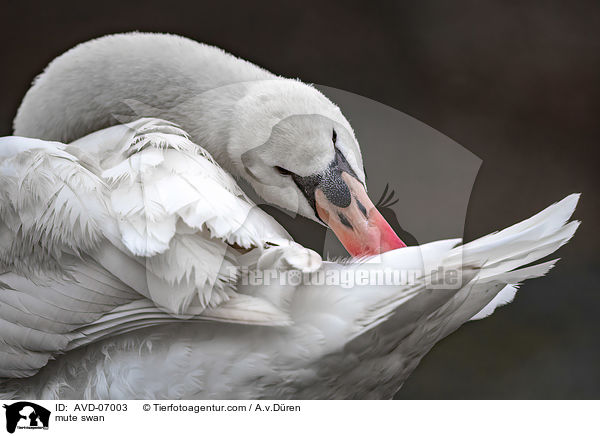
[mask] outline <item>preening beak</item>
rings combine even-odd
[[[316,176],[305,178],[295,178],[296,183],[313,204],[318,217],[331,228],[349,253],[354,256],[374,255],[406,246],[375,207],[367,195],[364,186],[357,179],[354,173],[341,153],[336,150],[336,157],[325,172]]]
[[[317,212],[319,216],[334,232],[340,241],[352,256],[374,255],[406,246],[375,207],[367,195],[363,185],[349,174],[344,172],[340,176],[346,184],[350,193],[350,202],[345,208],[332,202],[321,188],[317,189],[315,196]]]

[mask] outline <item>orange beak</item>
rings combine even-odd
[[[351,200],[347,207],[341,207],[334,204],[319,186],[315,191],[315,207],[320,219],[324,221],[334,232],[349,253],[353,256],[363,256],[374,255],[406,246],[383,217],[370,200],[363,185],[355,178],[346,172],[341,172],[341,178],[349,188]]]

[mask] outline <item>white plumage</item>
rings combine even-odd
[[[243,150],[238,138],[262,118],[243,105],[243,130],[211,129],[215,121],[203,106],[204,123],[187,118],[189,134],[171,121],[181,114],[179,109],[162,111],[170,121],[146,117],[100,130],[68,144],[18,137],[0,138],[0,397],[11,398],[391,398],[431,346],[470,319],[480,319],[513,299],[519,282],[545,274],[556,261],[523,267],[554,252],[571,238],[579,223],[568,222],[579,197],[573,194],[526,221],[459,247],[460,240],[448,240],[395,250],[349,263],[322,262],[317,254],[295,243],[275,220],[254,205],[218,162],[240,177]],[[27,97],[16,121],[17,133],[50,138],[59,134],[71,140],[76,129],[91,130],[113,123],[97,108],[82,112],[79,122],[55,119],[56,110],[47,121],[33,109],[36,97],[53,84],[51,73],[41,77]],[[287,78],[274,80],[277,92],[303,92],[300,105],[335,118],[334,125],[348,127],[338,138],[349,164],[362,179],[361,155],[347,121],[324,97],[297,81],[286,91]],[[249,163],[258,179],[268,173],[256,161],[271,159],[268,165],[297,164],[297,152],[285,148],[296,130],[284,128],[280,137]],[[201,46],[202,56],[213,56],[221,78],[256,75],[261,80],[270,73],[211,48]],[[194,43],[164,35],[146,37],[174,47],[183,59]],[[410,272],[408,280],[394,284],[360,280],[360,276],[379,277],[390,271]],[[167,66],[180,76],[173,81],[179,89],[191,86],[183,80],[187,67],[180,60]],[[74,81],[77,77],[60,58],[50,66]],[[275,271],[270,284],[251,281],[251,275]],[[266,198],[279,192],[271,184],[253,184]],[[217,114],[240,121],[241,115],[225,104]],[[315,168],[327,161],[330,152],[315,149]],[[328,278],[351,277],[353,286],[327,282]],[[436,275],[439,270],[457,273],[457,283]],[[143,35],[122,37],[127,44],[145,40]],[[168,94],[155,89],[155,95],[166,104]],[[68,94],[69,104],[77,106],[79,97]],[[260,96],[275,91],[261,85]],[[216,80],[209,68],[205,82]],[[256,96],[249,92],[232,103]],[[320,125],[325,121],[312,117],[310,121]],[[188,118],[195,111],[185,104]],[[108,57],[107,45],[98,44]],[[295,106],[284,98],[278,103]]]

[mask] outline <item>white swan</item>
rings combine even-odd
[[[360,152],[349,124],[334,105],[314,89],[299,82],[282,79],[215,49],[173,36],[136,34],[112,36],[81,45],[54,61],[26,95],[15,122],[15,134],[67,142],[110,124],[126,109],[119,106],[125,98],[138,114],[166,119],[144,118],[98,131],[69,144],[14,137],[0,139],[0,267],[0,324],[3,330],[0,345],[0,395],[4,397],[57,398],[390,398],[434,343],[473,317],[486,316],[513,296],[517,282],[546,273],[555,261],[518,269],[553,252],[572,237],[579,223],[567,223],[579,198],[572,195],[523,222],[455,249],[456,239],[394,250],[403,245],[366,198]],[[351,253],[362,255],[383,252],[358,263],[322,262],[317,254],[292,242],[284,229],[251,202],[213,158],[234,175],[247,179],[263,198],[331,226]],[[400,269],[410,274],[397,283],[366,282],[360,277],[380,277]],[[251,280],[255,272],[277,272],[271,285]],[[355,280],[353,287],[319,282],[322,276]]]

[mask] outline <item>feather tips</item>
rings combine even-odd
[[[100,222],[106,216],[103,195],[104,184],[100,179],[78,164],[77,159],[59,148],[53,149],[47,145],[43,148],[32,148],[29,139],[22,138],[22,148],[1,161],[3,167],[11,169],[1,174],[6,182],[2,191],[2,204],[0,211],[2,242],[0,252],[0,262],[23,273],[36,274],[60,269],[58,264],[64,251],[78,253],[91,250],[95,247],[101,236]]]
[[[151,119],[134,122],[135,132],[118,148],[123,160],[102,171],[102,176],[110,186],[110,206],[116,220],[122,244],[134,255],[147,259],[146,266],[152,275],[148,282],[150,297],[161,307],[176,316],[189,316],[198,314],[207,307],[216,307],[234,295],[233,286],[238,277],[227,272],[236,270],[235,253],[226,254],[229,245],[236,245],[243,248],[262,247],[270,237],[281,237],[287,234],[265,214],[255,212],[255,205],[248,200],[232,178],[218,166],[206,151],[191,142],[186,134],[173,124]]]

